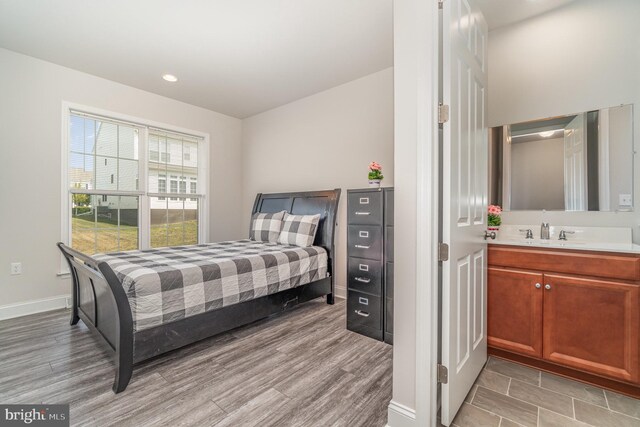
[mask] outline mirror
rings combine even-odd
[[[490,144],[491,204],[501,205],[505,210],[624,211],[631,211],[633,207],[633,105],[619,106],[491,128],[489,138]]]

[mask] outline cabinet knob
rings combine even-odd
[[[551,285],[550,284],[546,284],[545,287],[546,290],[550,290],[551,289]]]
[[[539,289],[541,288],[541,284],[540,283],[536,283],[535,286],[538,290]]]

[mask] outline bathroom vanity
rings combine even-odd
[[[635,396],[640,396],[640,246],[631,243],[631,229],[626,239],[624,230],[618,230],[619,238],[604,244],[593,241],[602,230],[564,229],[574,240],[559,241],[560,229],[553,230],[549,240],[527,239],[518,235],[524,226],[513,226],[488,246],[488,337],[489,353],[546,370]]]

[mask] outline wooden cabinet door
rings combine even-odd
[[[542,309],[543,293],[542,288],[543,278],[542,274],[525,271],[488,267],[488,345],[497,348],[535,357],[542,357]]]
[[[605,376],[631,382],[639,382],[639,356],[640,340],[639,329],[640,315],[640,286],[618,282],[545,274],[543,335],[544,339],[544,358],[550,361]]]

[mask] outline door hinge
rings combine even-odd
[[[443,6],[444,0],[438,0],[438,9],[443,9]]]
[[[438,110],[438,122],[439,124],[443,124],[449,121],[449,106],[441,103],[439,103]]]
[[[447,384],[448,382],[448,371],[447,367],[441,364],[437,364],[437,382],[443,384]]]
[[[450,260],[449,259],[449,248],[448,244],[440,242],[438,245],[438,261],[442,262]]]

